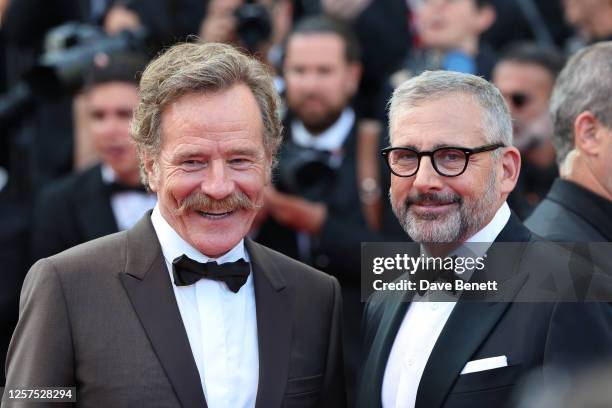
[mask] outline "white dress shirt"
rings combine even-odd
[[[341,150],[344,143],[348,137],[355,122],[355,114],[352,108],[345,108],[340,116],[333,125],[318,135],[312,135],[305,127],[301,121],[297,120],[292,121],[291,126],[291,133],[293,142],[300,146],[314,149],[324,151],[336,152]]]
[[[219,264],[249,258],[242,239],[231,251],[216,259],[211,259],[202,254],[181,238],[162,216],[158,206],[154,207],[151,219],[162,249],[179,309],[197,367],[208,407],[212,408],[233,407],[239,408],[254,407],[257,393],[259,368],[257,326],[255,298],[252,271],[246,282],[236,294],[230,291],[224,282],[206,279],[202,279],[192,285],[176,287],[172,273],[172,260],[184,254],[197,262],[217,261]]]
[[[408,309],[395,338],[384,373],[381,399],[384,408],[414,408],[419,384],[428,360],[440,334],[452,312],[457,302],[439,302],[417,301],[411,303]],[[508,222],[511,212],[505,201],[490,222],[483,228],[466,241],[474,243],[492,243]],[[478,247],[486,252],[488,247]]]
[[[110,199],[112,211],[119,230],[125,230],[131,228],[145,213],[156,205],[157,199],[156,194],[148,194],[143,192],[133,191],[113,193]],[[109,184],[116,180],[116,176],[113,170],[108,166],[102,163],[101,167],[102,179],[104,183]]]

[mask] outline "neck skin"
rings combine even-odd
[[[460,45],[456,48],[462,51],[468,55],[474,57],[476,57],[479,51],[479,39],[476,35],[475,37],[466,39],[466,40],[459,44]]]
[[[601,181],[602,179],[595,174],[589,164],[586,157],[577,150],[572,150],[568,155],[560,169],[560,178],[573,182],[594,193],[612,202],[612,192],[607,190]]]

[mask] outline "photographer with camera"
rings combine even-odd
[[[278,66],[281,46],[291,27],[293,18],[293,4],[291,0],[273,0],[269,1],[255,0],[210,0],[207,5],[206,14],[200,25],[199,34],[200,39],[205,42],[222,42],[244,48],[265,62],[274,66]]]
[[[275,186],[267,191],[266,203],[259,216],[267,218],[257,231],[256,239],[268,246],[337,277],[341,283],[344,307],[344,344],[349,396],[358,361],[359,329],[362,306],[360,302],[360,242],[378,240],[385,221],[393,216],[383,217],[380,196],[385,189],[379,186],[378,134],[363,127],[349,104],[357,89],[360,77],[359,47],[351,31],[342,24],[324,17],[311,17],[298,23],[288,38],[283,69],[286,86],[286,101],[289,113],[284,122],[285,132],[275,176]]]

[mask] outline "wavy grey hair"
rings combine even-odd
[[[483,111],[481,127],[486,143],[502,143],[506,146],[512,146],[512,124],[510,112],[499,90],[489,82],[479,76],[449,71],[426,71],[421,74],[406,81],[396,88],[388,104],[389,112],[389,130],[395,117],[403,111],[433,100],[439,99],[452,94],[467,95],[473,97]],[[494,157],[499,157],[501,151],[494,151]]]
[[[589,111],[603,124],[608,128],[612,128],[612,76],[612,42],[601,42],[581,50],[572,57],[557,78],[550,103],[550,111],[554,126],[553,143],[557,153],[557,163],[562,165],[570,151],[574,149],[574,124],[576,119],[582,112]]]
[[[259,108],[264,128],[263,141],[267,153],[275,164],[275,156],[281,141],[282,128],[279,111],[279,98],[274,86],[271,71],[262,63],[246,55],[229,45],[216,43],[182,43],[172,47],[152,61],[143,72],[140,82],[140,98],[131,125],[131,137],[135,141],[140,161],[141,177],[144,185],[148,187],[148,179],[144,166],[144,155],[148,154],[152,157],[157,157],[161,148],[161,116],[165,108],[182,96],[194,92],[215,92],[228,89],[237,84],[245,84],[251,89]]]

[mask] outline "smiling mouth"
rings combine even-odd
[[[456,202],[440,203],[424,202],[422,203],[415,203],[411,205],[412,210],[417,214],[440,214],[445,213],[450,210],[450,209]]]
[[[226,218],[230,216],[234,213],[233,209],[232,211],[223,212],[219,213],[211,212],[197,211],[198,214],[205,218],[210,219],[217,220]]]
[[[414,203],[413,205],[420,207],[427,208],[434,207],[432,208],[446,206],[454,204],[454,202],[438,203],[440,202],[422,202],[420,203]]]

